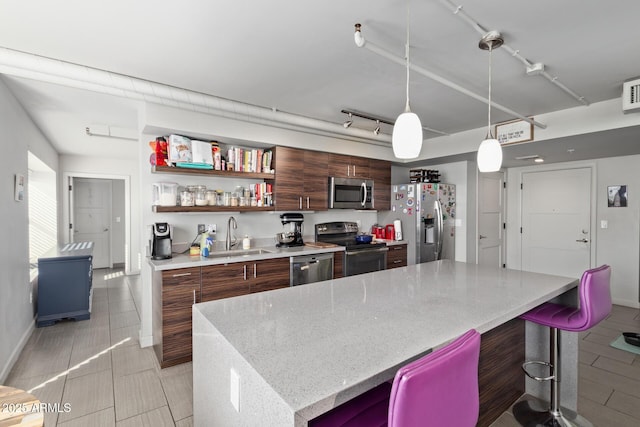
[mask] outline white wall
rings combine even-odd
[[[601,159],[597,160],[597,216],[596,223],[597,247],[596,256],[597,264],[609,264],[612,268],[612,296],[615,303],[636,307],[640,307],[640,169],[640,155]],[[607,186],[621,184],[627,185],[628,193],[628,208],[608,208],[607,203]],[[602,219],[608,221],[608,228],[604,229],[600,228]]]
[[[112,234],[112,260],[114,264],[120,264],[125,263],[126,251],[125,227],[126,221],[125,184],[125,180],[112,180],[112,222],[111,226]]]
[[[2,146],[5,150],[5,162],[0,171],[0,217],[5,225],[3,232],[3,240],[11,244],[0,245],[0,383],[4,382],[8,373],[33,329],[34,323],[34,305],[30,301],[31,285],[29,281],[28,215],[27,200],[20,202],[14,201],[14,175],[18,173],[28,177],[28,150],[33,153],[53,170],[58,172],[58,155],[49,142],[34,124],[0,78],[0,127],[3,137]]]
[[[520,224],[520,194],[519,185],[523,172],[534,170],[548,170],[578,167],[592,167],[594,171],[594,183],[592,203],[595,216],[592,220],[592,245],[594,249],[592,257],[592,267],[607,263],[612,266],[611,288],[614,303],[633,307],[640,307],[640,199],[640,168],[640,155],[597,159],[592,161],[559,163],[535,167],[511,168],[507,172],[507,268],[521,268],[521,246],[519,230]],[[626,184],[629,192],[628,208],[607,208],[607,186]],[[604,229],[600,228],[602,219],[608,221],[608,228]]]

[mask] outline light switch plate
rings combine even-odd
[[[601,229],[607,229],[608,227],[608,220],[601,220]]]
[[[239,405],[240,383],[240,378],[237,372],[232,368],[230,370],[230,399],[232,404],[237,412],[239,412]]]

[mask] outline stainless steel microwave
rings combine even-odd
[[[374,181],[365,179],[349,178],[329,177],[329,193],[328,197],[329,201],[329,208],[358,209],[373,209],[373,199]]]

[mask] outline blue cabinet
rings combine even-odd
[[[48,252],[38,260],[37,327],[48,326],[62,319],[86,320],[90,318],[92,297],[92,252],[93,246],[92,242],[80,242],[76,243],[62,244]]]

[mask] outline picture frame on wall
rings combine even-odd
[[[607,195],[608,207],[627,207],[628,200],[627,189],[627,185],[612,185],[607,187]]]
[[[14,197],[15,201],[23,201],[24,199],[25,181],[25,176],[22,174],[15,174]]]

